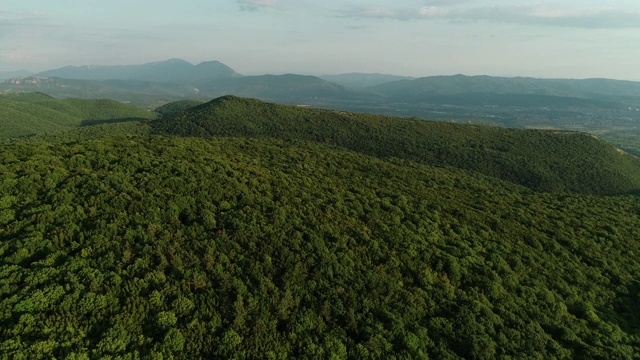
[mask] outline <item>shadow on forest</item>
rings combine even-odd
[[[633,284],[626,287],[627,292],[618,295],[611,303],[611,307],[607,309],[599,309],[601,317],[605,320],[614,323],[627,333],[640,333],[640,328],[638,325],[640,322],[640,314],[637,313],[637,298],[640,293],[640,282],[636,282]]]
[[[632,190],[624,194],[629,195],[640,196],[640,189],[634,189],[636,190]]]
[[[140,122],[145,121],[145,119],[137,118],[122,118],[120,119],[103,119],[95,120],[91,119],[83,120],[80,124],[81,127],[91,126],[105,124],[123,123],[130,122]]]

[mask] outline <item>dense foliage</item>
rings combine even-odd
[[[308,140],[331,144],[378,157],[396,157],[420,162],[428,165],[449,166],[474,171],[526,186],[535,190],[560,192],[567,191],[582,193],[616,194],[640,190],[640,162],[637,158],[619,153],[612,145],[587,134],[571,132],[510,129],[427,121],[286,106],[227,96],[212,101],[167,119],[152,123],[153,133],[189,136],[218,136],[273,137],[288,140]]]
[[[640,200],[637,195],[606,196],[540,192],[512,183],[517,181],[532,188],[601,193],[637,189],[633,175],[638,163],[601,141],[578,133],[504,130],[488,127],[433,123],[282,106],[226,97],[163,120],[98,124],[24,139],[5,140],[0,147],[0,357],[14,359],[85,358],[126,359],[260,358],[496,359],[640,358],[640,261]],[[195,137],[149,135],[149,130],[157,134],[199,135]]]
[[[197,106],[203,104],[203,101],[195,100],[182,100],[178,101],[170,102],[155,109],[154,111],[158,116],[160,118],[169,118],[189,109]]]
[[[29,93],[25,94],[0,95],[0,139],[2,139],[74,129],[83,126],[87,126],[105,123],[138,121],[144,119],[152,119],[156,117],[155,113],[136,107],[111,100],[55,99],[40,93]]]
[[[43,94],[14,94],[0,99],[0,111],[23,121],[21,126],[45,132],[39,135],[0,143],[0,357],[13,359],[84,358],[272,358],[465,358],[472,359],[559,358],[639,358],[640,348],[640,261],[640,200],[635,195],[593,196],[640,190],[639,161],[588,135],[571,132],[529,131],[430,122],[269,104],[227,96],[199,106],[194,102],[170,103],[156,111],[161,121],[123,121],[133,108],[111,101],[55,100]],[[154,113],[137,109],[145,119],[153,119]]]

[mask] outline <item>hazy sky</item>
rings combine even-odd
[[[132,0],[0,0],[0,71],[25,69],[37,71],[69,65],[116,64],[135,64],[180,57],[193,63],[209,60],[219,60],[243,74],[281,73],[328,74],[351,72],[375,72],[417,76],[452,74],[578,78],[599,77],[640,80],[640,2],[636,0],[566,0],[562,1],[494,0]]]

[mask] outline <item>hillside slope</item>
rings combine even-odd
[[[110,100],[54,99],[45,94],[34,93],[30,94],[13,94],[0,96],[0,139],[4,139],[29,135],[54,132],[110,122],[119,122],[136,121],[144,119],[152,119],[156,117],[155,113],[129,105]]]
[[[262,101],[226,96],[194,108],[170,118],[152,123],[152,133],[188,136],[220,136],[271,137],[289,140],[307,140],[331,144],[378,157],[396,157],[439,166],[449,166],[481,173],[543,191],[566,191],[582,193],[609,194],[622,193],[640,190],[640,162],[637,158],[618,152],[616,148],[590,135],[572,132],[506,129],[493,127],[436,122],[303,108],[266,103]]]
[[[160,118],[168,118],[176,115],[182,112],[192,108],[203,104],[203,101],[195,100],[180,100],[178,101],[170,102],[159,107],[153,110]]]
[[[31,142],[0,146],[0,317],[0,356],[8,358],[67,358],[136,357],[193,359],[198,358],[443,358],[455,359],[530,358],[630,359],[640,353],[639,297],[640,207],[636,196],[608,197],[541,194],[491,178],[454,169],[437,168],[398,159],[383,160],[316,143],[267,139],[214,139],[136,136],[61,143]]]
[[[11,101],[31,102],[38,101],[54,100],[56,98],[50,95],[40,92],[16,92],[14,93],[5,93],[0,96],[0,100]]]

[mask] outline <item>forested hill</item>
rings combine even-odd
[[[194,100],[180,100],[178,101],[170,102],[155,109],[154,112],[161,118],[168,118],[176,115],[180,113],[204,103],[204,101]]]
[[[19,359],[149,358],[154,359],[427,359],[632,359],[640,353],[640,324],[639,203],[636,196],[595,196],[537,193],[495,179],[450,168],[438,168],[398,159],[380,159],[314,142],[232,138],[187,138],[175,136],[105,136],[87,141],[43,142],[13,142],[0,148],[0,358]]]
[[[0,95],[0,140],[16,137],[47,133],[49,134],[81,127],[105,123],[114,123],[154,119],[156,114],[146,110],[116,101],[107,99],[95,100],[69,99],[56,99],[42,93],[15,93],[17,94]]]
[[[230,359],[523,359],[635,359],[640,353],[640,239],[640,201],[637,194],[596,196],[638,190],[638,160],[591,136],[573,132],[528,131],[424,121],[277,105],[249,99],[223,97],[204,104],[178,102],[157,109],[159,120],[127,122],[112,121],[131,113],[130,106],[106,100],[56,100],[42,94],[15,94],[2,99],[0,110],[16,123],[49,124],[43,114],[64,114],[70,131],[0,142],[0,359]],[[157,114],[136,109],[151,119]]]
[[[573,132],[507,129],[494,127],[437,122],[287,106],[231,96],[225,96],[152,124],[152,132],[156,134],[196,136],[270,137],[288,140],[307,140],[330,144],[377,157],[396,157],[436,166],[448,166],[478,172],[540,191],[610,194],[633,192],[640,189],[640,161],[636,158],[622,153],[609,144],[590,135]]]

